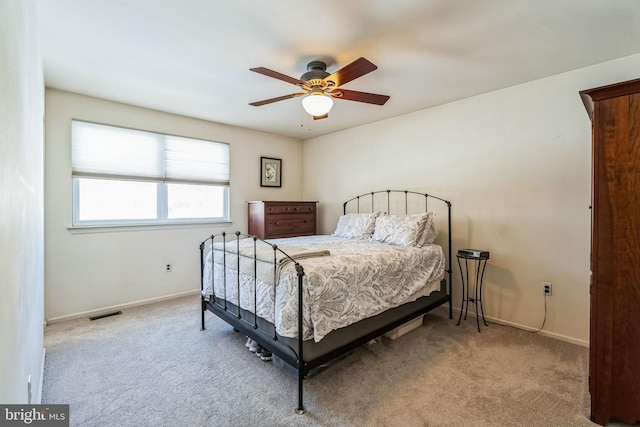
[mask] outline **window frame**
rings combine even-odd
[[[230,184],[196,183],[188,181],[172,180],[152,181],[156,186],[156,219],[114,219],[80,220],[80,179],[100,179],[120,181],[149,182],[148,180],[131,178],[124,179],[116,175],[112,178],[104,177],[76,176],[72,174],[72,222],[71,229],[128,227],[135,226],[164,226],[187,225],[217,224],[230,223]],[[202,185],[208,187],[217,187],[223,189],[222,202],[222,217],[216,217],[169,218],[168,184]],[[144,130],[142,131],[162,137],[175,137],[209,142],[213,144],[230,144],[220,142],[154,132]],[[75,119],[71,121],[93,124],[112,128],[138,131],[139,130],[120,126],[110,125]],[[73,128],[72,130],[72,148],[73,146]],[[228,159],[230,169],[230,152]]]

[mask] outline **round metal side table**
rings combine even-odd
[[[462,304],[457,326],[461,321],[464,311],[464,318],[466,321],[469,305],[472,302],[475,306],[476,319],[478,331],[480,333],[480,315],[485,326],[489,326],[485,319],[482,304],[482,284],[487,261],[490,257],[490,253],[486,251],[474,249],[460,249],[456,256],[460,271],[462,282]]]

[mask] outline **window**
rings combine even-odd
[[[229,170],[229,144],[121,128],[73,120],[72,129],[73,226],[94,225],[159,224],[222,221],[228,220]]]

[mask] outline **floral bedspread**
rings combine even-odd
[[[440,280],[444,277],[445,259],[442,247],[433,244],[420,247],[405,247],[380,243],[368,240],[360,240],[323,235],[268,240],[275,244],[289,247],[299,245],[316,252],[329,251],[330,255],[303,259],[299,262],[305,273],[303,280],[303,322],[304,340],[313,338],[317,342],[333,330],[347,326],[358,321],[411,301],[440,289]],[[281,268],[277,287],[232,268],[223,269],[216,261],[212,269],[211,252],[206,258],[203,276],[204,282],[203,296],[211,295],[214,282],[216,298],[224,298],[237,305],[240,294],[240,306],[275,324],[277,332],[284,337],[297,338],[298,279],[293,262]]]

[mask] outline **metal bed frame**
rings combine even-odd
[[[212,247],[217,242],[226,246],[235,241],[238,253],[240,239],[251,238],[254,243],[254,268],[257,262],[256,251],[257,245],[268,245],[273,249],[274,264],[279,253],[294,263],[298,282],[298,337],[294,346],[290,345],[271,328],[264,327],[267,322],[251,312],[244,310],[222,298],[201,296],[201,330],[205,330],[205,312],[208,310],[232,326],[234,330],[251,338],[297,371],[298,391],[298,401],[296,412],[300,414],[305,412],[303,402],[303,381],[309,373],[346,354],[365,343],[382,335],[405,323],[410,321],[445,303],[449,303],[449,319],[452,319],[451,289],[452,279],[451,256],[451,202],[426,193],[403,190],[383,190],[363,194],[348,200],[343,204],[343,214],[347,214],[349,207],[357,213],[361,213],[361,205],[371,200],[371,209],[366,212],[375,212],[380,203],[381,195],[386,194],[386,213],[391,213],[392,197],[399,194],[404,194],[404,214],[408,214],[410,197],[424,197],[424,212],[428,212],[430,199],[446,204],[448,241],[445,269],[448,279],[442,278],[441,289],[418,300],[424,300],[426,304],[405,312],[398,318],[321,355],[306,361],[304,355],[303,324],[303,286],[304,268],[276,245],[249,235],[237,232],[231,235],[225,232],[208,237],[200,245],[201,277],[201,290],[204,289],[205,248]],[[225,273],[223,286],[225,295],[227,286],[237,286],[238,302],[240,298],[240,273],[236,283],[227,284]],[[253,280],[254,309],[256,306],[256,293],[257,278]],[[223,268],[227,268],[226,258],[227,250],[223,251]],[[323,339],[331,339],[331,333]],[[237,270],[240,271],[239,256]]]

